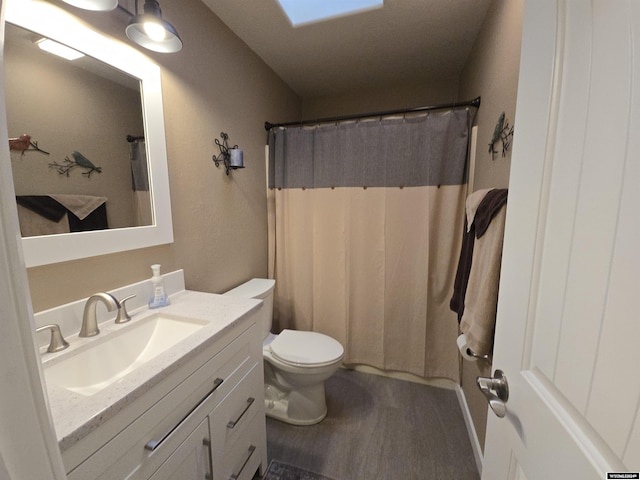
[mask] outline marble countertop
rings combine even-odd
[[[60,353],[42,355],[44,369],[64,358],[86,349],[91,342],[99,341],[112,332],[122,330],[158,312],[201,320],[209,322],[204,327],[102,390],[90,396],[85,396],[47,382],[49,404],[59,445],[62,451],[67,449],[110,419],[206,348],[247,314],[260,306],[261,301],[207,293],[188,291],[183,291],[170,296],[171,304],[165,307],[151,310],[144,307],[131,312],[132,320],[128,323],[117,325],[112,321],[100,323],[101,332],[97,337],[81,338],[75,336],[67,338],[71,347]]]

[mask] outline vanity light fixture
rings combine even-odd
[[[162,18],[162,14],[159,3],[155,0],[145,0],[143,9],[144,13],[140,15],[137,12],[137,0],[136,1],[136,14],[131,20],[126,28],[126,34],[128,38],[143,47],[153,51],[165,53],[173,53],[181,50],[183,44],[175,28],[169,23]]]
[[[219,167],[221,162],[224,164],[226,173],[228,176],[231,169],[235,170],[236,169],[244,168],[243,159],[243,151],[238,148],[238,145],[235,145],[229,149],[228,142],[228,134],[221,132],[221,137],[223,141],[221,142],[217,139],[215,139],[215,143],[220,149],[220,156],[213,155],[212,159],[216,166]]]
[[[173,26],[162,18],[161,8],[157,0],[145,0],[142,14],[138,14],[138,0],[134,0],[135,4],[135,15],[118,4],[118,0],[62,0],[66,3],[79,8],[96,11],[111,11],[118,7],[128,13],[132,18],[124,31],[128,38],[139,45],[150,50],[163,53],[171,53],[180,51],[183,45],[182,40]]]
[[[66,3],[73,6],[87,10],[96,11],[110,11],[115,9],[118,5],[118,0],[62,0]]]
[[[85,56],[83,53],[47,38],[41,38],[35,42],[38,47],[43,50],[49,53],[53,54],[71,61],[78,59]]]

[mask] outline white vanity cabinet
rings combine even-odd
[[[251,480],[266,455],[265,434],[265,417],[261,408],[264,403],[259,404],[256,395],[262,388],[262,365],[256,364],[248,374],[238,383],[230,394],[216,406],[189,436],[171,455],[152,476],[150,480],[189,480],[193,479],[226,480]],[[205,401],[194,417],[199,419],[200,410],[206,410],[214,406]]]
[[[204,479],[211,478],[210,454],[209,449],[210,444],[209,437],[208,419],[204,419],[200,424],[189,436],[170,456],[152,476],[150,480],[181,480]]]
[[[185,364],[123,410],[122,419],[114,418],[69,450],[62,452],[69,480],[115,480],[119,479],[142,480],[183,480],[224,479],[251,480],[257,469],[266,470],[267,465],[262,354],[262,347],[259,329],[255,322],[256,316],[253,312],[236,322],[213,342]],[[133,412],[140,412],[133,421],[129,421]],[[105,439],[104,432],[118,431]]]

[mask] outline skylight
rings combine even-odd
[[[368,10],[383,7],[383,0],[278,0],[293,26],[297,26],[346,15],[358,13]]]

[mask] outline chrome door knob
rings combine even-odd
[[[492,410],[499,418],[503,418],[506,414],[506,405],[509,395],[509,391],[507,379],[503,371],[498,369],[494,373],[494,377],[477,377],[476,382],[481,391],[487,399]]]

